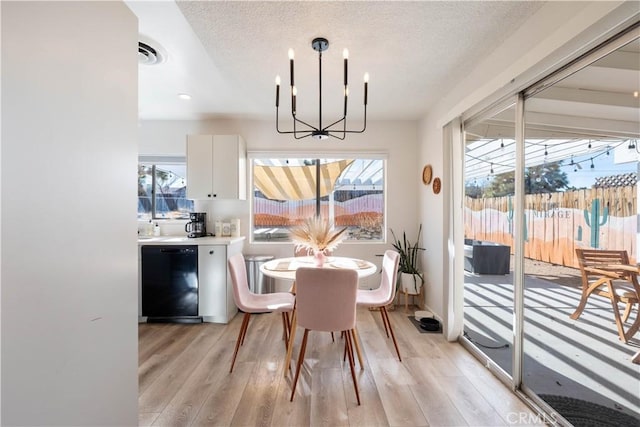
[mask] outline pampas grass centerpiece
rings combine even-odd
[[[290,230],[291,238],[295,245],[296,250],[306,249],[309,254],[315,256],[319,254],[324,255],[328,251],[332,251],[336,249],[343,240],[343,236],[347,228],[345,227],[337,231],[328,220],[320,217],[314,217],[309,219],[305,219],[301,225],[294,227]]]

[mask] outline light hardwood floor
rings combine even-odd
[[[228,325],[212,324],[187,325],[171,324],[139,324],[139,425],[178,426],[216,425],[221,426],[300,426],[315,425],[338,426],[487,426],[520,425],[535,422],[538,417],[459,344],[447,342],[441,334],[420,333],[411,323],[403,309],[389,312],[403,359],[398,362],[392,341],[386,337],[379,312],[358,309],[358,327],[365,367],[363,371],[356,365],[362,405],[357,405],[348,364],[342,362],[343,342],[336,334],[336,343],[328,333],[310,332],[305,361],[293,402],[289,401],[293,375],[283,376],[284,345],[280,314],[252,315],[244,345],[240,350],[233,373],[229,374],[230,363],[242,316],[238,314]],[[296,359],[302,334],[299,328],[293,353]]]

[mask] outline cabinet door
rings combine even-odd
[[[240,165],[240,161],[244,165],[245,160],[244,145],[241,141],[240,137],[236,135],[215,135],[213,138],[213,185],[215,197],[221,199],[246,199],[246,188],[244,176],[246,173],[246,169],[241,170]]]
[[[228,319],[227,306],[227,263],[226,246],[222,245],[202,245],[198,247],[198,267],[199,289],[199,316],[211,317],[204,320],[220,323],[227,323]]]
[[[211,199],[214,193],[212,188],[213,176],[213,148],[211,135],[189,135],[187,138],[187,199]]]

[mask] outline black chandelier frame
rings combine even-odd
[[[292,134],[295,139],[302,139],[310,136],[316,139],[322,140],[331,137],[341,140],[345,139],[347,134],[354,133],[363,133],[366,129],[367,119],[368,85],[368,74],[365,74],[364,89],[364,113],[363,128],[360,130],[347,130],[346,125],[348,94],[348,58],[345,52],[344,63],[344,103],[343,116],[339,119],[327,126],[322,127],[322,52],[328,49],[329,41],[325,38],[319,37],[313,39],[311,45],[314,50],[318,52],[318,61],[319,77],[318,90],[319,96],[318,123],[317,127],[297,118],[296,111],[296,102],[297,92],[295,87],[294,74],[294,60],[292,50],[290,50],[290,80],[291,102],[291,113],[293,120],[293,130],[285,131],[279,129],[279,94],[280,86],[279,75],[276,79],[276,129],[279,134]],[[342,129],[338,129],[332,128],[342,122]],[[297,124],[305,126],[305,129],[298,129]]]

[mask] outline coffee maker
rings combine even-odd
[[[190,213],[190,221],[185,226],[185,230],[188,234],[187,237],[192,238],[203,237],[207,235],[206,228],[206,213],[202,212],[196,212],[194,213]]]

